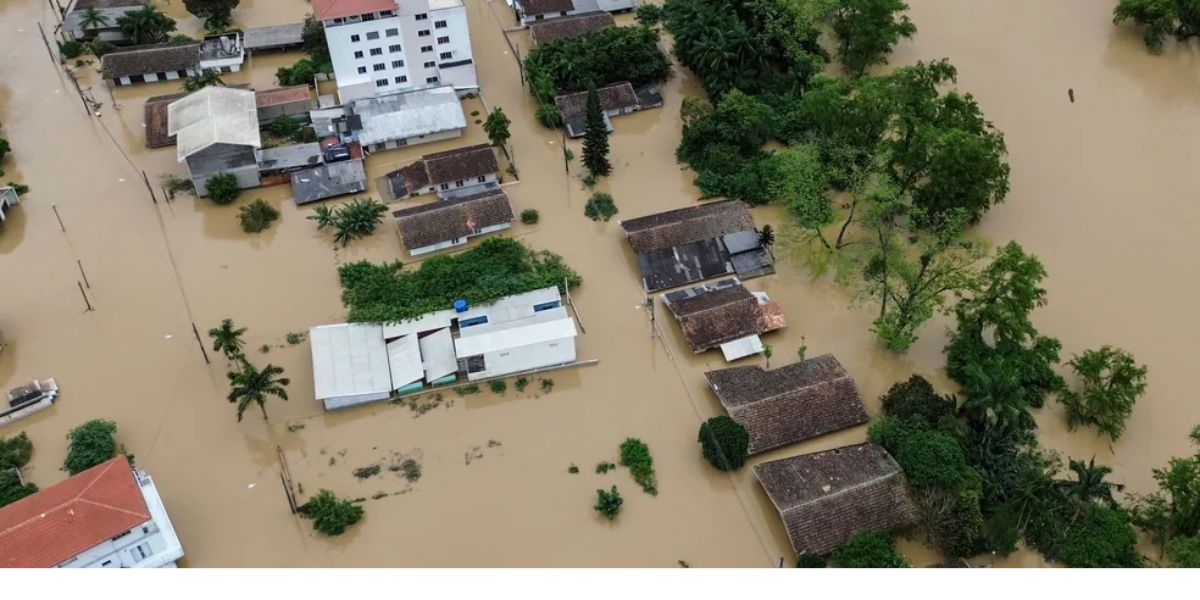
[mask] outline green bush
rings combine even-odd
[[[372,234],[383,219],[387,211],[387,206],[372,198],[354,200],[341,206],[336,210],[333,224],[334,232],[334,241],[344,247],[352,241]]]
[[[8,184],[18,196],[22,196],[26,194],[30,191],[30,187],[24,184],[10,181]]]
[[[935,424],[944,417],[953,416],[956,406],[954,400],[938,395],[931,384],[920,375],[913,375],[906,381],[894,384],[881,399],[883,411],[889,415],[906,420],[918,415],[922,417],[930,424]]]
[[[29,483],[21,483],[17,472],[12,469],[0,469],[0,507],[5,506],[37,492],[38,488],[35,484]]]
[[[267,202],[261,199],[257,199],[252,202],[239,208],[239,217],[242,229],[247,233],[258,233],[268,228],[280,215],[279,211]]]
[[[209,178],[206,183],[207,194],[212,201],[219,205],[226,205],[231,203],[236,199],[240,192],[240,186],[235,175],[228,173],[220,173]]]
[[[1137,536],[1123,511],[1119,509],[1092,503],[1088,508],[1087,512],[1080,521],[1068,529],[1059,551],[1059,558],[1068,566],[1082,568],[1128,568],[1141,566],[1142,558],[1137,550]]]
[[[330,491],[326,489],[321,489],[318,494],[298,508],[299,513],[308,518],[313,520],[314,529],[326,535],[334,536],[343,534],[347,528],[355,524],[361,520],[364,514],[363,508],[348,500],[339,499]]]
[[[298,134],[303,126],[299,121],[289,116],[285,115],[274,119],[262,127],[271,133],[283,137],[291,137]]]
[[[597,490],[598,497],[594,509],[610,521],[615,519],[620,513],[623,501],[616,486],[612,486],[611,491],[607,491],[600,489]]]
[[[502,395],[506,392],[507,388],[507,383],[503,380],[494,380],[489,382],[489,387],[492,392],[496,394]]]
[[[525,377],[519,377],[514,383],[516,389],[518,393],[523,392],[526,388],[529,382],[529,380]]]
[[[59,41],[58,45],[61,55],[66,59],[75,58],[83,54],[86,48],[85,48],[84,44],[76,40],[67,40],[65,41]]]
[[[533,225],[538,223],[540,219],[540,213],[535,209],[525,209],[520,214],[520,219],[523,224],[529,225]]]
[[[602,220],[606,222],[610,220],[613,215],[617,214],[618,210],[611,195],[604,192],[597,192],[590,197],[585,206],[584,215],[594,221]]]
[[[280,67],[276,73],[276,77],[280,84],[284,86],[301,85],[310,85],[319,71],[318,65],[312,59],[301,59],[290,67]]]
[[[524,61],[526,70],[534,80],[534,74],[543,73],[549,76],[555,89],[562,92],[587,90],[589,84],[599,87],[618,82],[629,81],[635,86],[666,79],[670,73],[670,63],[660,47],[660,35],[655,29],[640,27],[613,27],[571,38],[566,38],[540,45],[533,49]]]
[[[654,4],[640,4],[636,10],[636,21],[642,25],[649,26],[656,25],[665,19],[665,11],[663,6]]]
[[[115,457],[119,451],[124,452],[124,448],[118,446],[114,436],[117,427],[114,422],[100,419],[96,419],[87,422],[73,429],[68,433],[69,447],[68,453],[64,461],[64,469],[74,475]],[[127,454],[131,463],[133,458]]]
[[[723,471],[735,471],[743,466],[748,456],[749,436],[745,428],[730,417],[721,415],[709,419],[700,426],[698,440],[701,446],[703,455],[713,467]]]
[[[822,556],[817,554],[807,553],[802,553],[797,557],[796,568],[827,568],[827,560]]]
[[[1200,536],[1195,536],[1191,537],[1181,536],[1173,539],[1165,545],[1165,553],[1171,564],[1171,566],[1181,568],[1200,568]]]
[[[32,457],[33,449],[32,443],[24,431],[10,438],[0,438],[0,471],[24,467]]]
[[[488,304],[506,296],[552,286],[562,286],[564,282],[573,287],[580,284],[581,278],[562,262],[561,257],[545,251],[535,252],[511,237],[488,238],[471,250],[455,255],[441,255],[423,261],[417,271],[404,271],[398,263],[377,265],[362,261],[339,266],[339,275],[343,291],[342,300],[349,308],[349,320],[356,322],[401,321],[451,306],[454,300],[462,298],[474,305]]]
[[[658,492],[657,487],[656,475],[654,470],[652,458],[647,445],[637,438],[627,438],[620,446],[620,463],[629,468],[634,479],[646,493],[656,496]]]
[[[835,566],[843,568],[907,568],[911,566],[896,549],[894,542],[890,536],[884,533],[870,530],[861,530],[856,532],[845,542],[832,553],[831,559]]]

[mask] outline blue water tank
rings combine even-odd
[[[456,313],[461,313],[468,311],[468,302],[464,299],[458,299],[453,302],[453,307]]]

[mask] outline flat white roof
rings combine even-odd
[[[731,361],[755,354],[763,352],[764,348],[761,339],[758,335],[752,335],[741,338],[719,345],[726,361]]]
[[[378,393],[389,393],[393,390],[387,349],[383,336],[383,327],[377,324],[338,324],[312,327],[308,333],[312,352],[315,395],[318,400],[340,397]]]
[[[432,382],[457,372],[458,368],[458,363],[451,334],[449,329],[443,329],[419,339],[419,346],[424,368],[426,381]]]
[[[383,332],[385,339],[393,339],[401,336],[440,329],[449,327],[455,315],[453,309],[449,309],[425,314],[407,321],[383,324]]]
[[[218,86],[208,86],[168,105],[168,133],[177,137],[177,160],[182,162],[189,156],[216,143],[261,147],[256,100],[254,91]]]
[[[353,113],[361,117],[362,127],[359,140],[361,144],[368,145],[466,128],[466,120],[456,91],[451,85],[357,100],[352,106]]]
[[[481,326],[473,332],[474,326],[461,331],[462,336],[456,342],[455,347],[457,357],[461,358],[576,337],[576,331],[573,319],[566,315],[565,309],[559,308],[543,312],[527,320],[513,321],[492,327]]]
[[[404,386],[421,380],[424,374],[421,355],[416,337],[409,335],[386,343],[391,380],[393,389],[398,389]]]

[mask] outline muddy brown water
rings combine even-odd
[[[157,481],[192,566],[676,566],[772,566],[791,553],[777,516],[748,469],[727,477],[704,464],[693,437],[700,421],[720,411],[700,374],[722,365],[718,354],[690,355],[669,319],[660,319],[664,341],[652,340],[634,263],[616,224],[586,221],[577,159],[564,174],[561,136],[538,127],[501,28],[513,25],[503,2],[467,1],[485,106],[502,106],[514,121],[512,142],[522,181],[508,188],[516,209],[537,208],[542,222],[512,230],[528,244],[561,253],[585,278],[575,296],[587,333],[579,338],[579,356],[601,360],[597,366],[552,373],[553,390],[442,396],[442,404],[423,414],[387,403],[326,415],[314,399],[307,344],[288,346],[285,335],[344,318],[335,267],[351,260],[406,260],[390,222],[370,238],[336,251],[292,203],[287,185],[247,191],[238,203],[263,198],[281,208],[283,219],[261,236],[247,236],[237,227],[236,206],[220,207],[186,197],[153,204],[140,175],[183,174],[173,148],[146,150],[142,144],[142,103],[147,96],[176,92],[177,82],[107,90],[89,66],[79,70],[103,108],[99,121],[86,115],[71,86],[46,55],[35,24],[54,22],[44,1],[24,0],[0,4],[0,123],[15,150],[2,167],[34,188],[0,231],[0,329],[11,344],[0,358],[0,387],[7,389],[36,377],[56,377],[64,393],[55,407],[0,431],[1,436],[27,430],[37,447],[28,475],[42,487],[61,480],[66,430],[92,417],[117,420],[120,440]],[[1195,53],[1188,47],[1149,56],[1134,31],[1111,27],[1108,3],[1078,0],[1053,3],[911,0],[918,38],[897,48],[892,64],[949,56],[960,69],[959,88],[972,92],[1007,138],[1013,172],[1011,196],[987,216],[977,232],[998,245],[1015,238],[1047,263],[1050,304],[1036,314],[1039,327],[1063,340],[1066,355],[1108,342],[1129,349],[1150,366],[1150,386],[1119,444],[1110,444],[1089,431],[1067,432],[1056,405],[1039,414],[1043,442],[1074,457],[1094,456],[1135,492],[1151,487],[1150,469],[1187,450],[1186,432],[1200,417],[1185,382],[1200,319],[1191,308],[1197,270],[1189,251],[1199,221],[1189,163],[1200,140]],[[871,344],[869,311],[849,306],[844,292],[784,261],[777,275],[749,283],[781,301],[790,326],[770,338],[778,365],[791,361],[803,335],[810,355],[834,352],[856,378],[873,414],[881,391],[916,370],[941,382],[944,321],[932,323],[908,356],[893,357]],[[700,91],[692,78],[679,70],[664,87],[665,107],[619,118],[611,144],[615,174],[598,187],[613,194],[624,219],[687,205],[698,195],[690,173],[674,163],[680,99]],[[203,331],[226,316],[247,327],[251,361],[282,365],[292,379],[289,402],[271,402],[267,423],[251,410],[239,425],[225,399],[224,364],[205,365],[191,331],[193,321]],[[325,539],[288,512],[278,477],[277,445],[307,496],[322,487],[366,500],[367,519],[341,539]],[[643,495],[624,469],[603,476],[592,472],[597,461],[617,459],[617,445],[628,435],[646,440],[655,456],[660,496]],[[306,1],[244,0],[235,17],[247,27],[297,20],[309,10]],[[375,154],[367,164],[371,178],[420,155],[485,139],[472,122],[467,138]],[[275,69],[300,57],[293,54],[259,54],[229,82],[271,86]],[[392,464],[399,456],[419,459],[423,476],[411,483],[389,471],[360,481],[350,473],[356,467]],[[862,426],[767,454],[760,461],[861,441]],[[625,498],[625,511],[612,525],[591,511],[596,489],[617,484]],[[916,540],[901,545],[917,565],[937,559]],[[94,312],[84,313],[77,259],[86,269]],[[173,2],[165,8],[192,34],[200,25]],[[1040,566],[1037,555],[1019,552],[997,565]],[[780,210],[760,207],[758,222],[782,223]],[[510,37],[524,55],[528,40],[519,32]]]

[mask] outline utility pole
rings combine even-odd
[[[206,365],[211,364],[205,347],[203,342],[200,336],[197,327],[193,321],[192,326],[194,335],[202,353],[203,358],[206,364]]]
[[[95,311],[89,300],[83,288],[83,284],[78,281],[77,282],[78,287],[85,302],[86,308],[85,313],[88,312]]]

